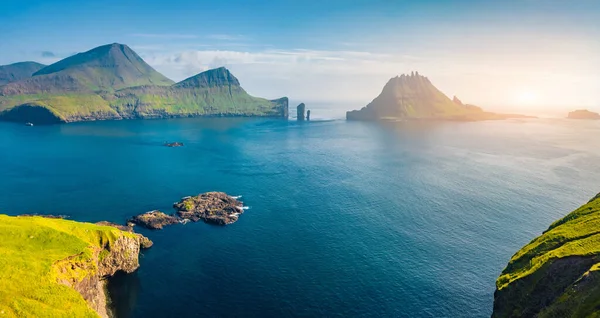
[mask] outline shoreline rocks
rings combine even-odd
[[[157,210],[147,212],[133,217],[127,221],[139,225],[152,230],[161,229],[165,226],[178,223],[179,220],[176,217],[169,215]]]
[[[209,192],[193,197],[187,197],[176,203],[172,206],[177,210],[177,215],[182,219],[188,219],[194,222],[203,221],[206,223],[221,225],[231,224],[237,221],[240,214],[244,213],[243,203],[235,198],[222,192]]]
[[[239,215],[244,212],[243,203],[236,197],[231,196],[223,192],[208,192],[193,196],[188,196],[173,204],[173,208],[177,211],[171,215],[156,210],[140,214],[129,219],[128,223],[136,224],[152,230],[159,230],[166,226],[174,224],[181,223],[204,221],[206,223],[218,225],[226,225],[234,223],[239,219]]]

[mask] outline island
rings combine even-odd
[[[600,120],[600,114],[586,110],[577,110],[569,113],[567,118],[569,119],[588,120]]]
[[[227,116],[288,118],[288,97],[271,100],[251,96],[244,90],[236,77],[227,69],[223,67],[209,70],[175,83],[155,70],[127,45],[113,43],[71,56],[48,66],[26,63],[0,67],[0,120],[36,124],[50,124],[83,121],[131,119],[191,117],[205,116],[222,117]]]
[[[498,120],[512,118],[532,118],[528,116],[513,114],[500,114],[483,111],[479,106],[464,104],[455,96],[453,101],[436,88],[427,77],[421,75],[416,71],[409,75],[405,74],[390,79],[379,96],[366,106],[359,110],[350,111],[346,113],[346,119],[352,121],[391,121],[424,120],[465,121]]]
[[[164,145],[167,147],[182,147],[185,145],[181,142],[166,142]]]
[[[589,317],[597,315],[600,301],[600,193],[586,204],[551,225],[546,231],[515,254],[497,280],[492,317]]]
[[[145,236],[112,226],[107,222],[102,225],[65,220],[59,217],[27,216],[14,216],[0,215],[0,261],[0,317],[15,317],[19,316],[32,317],[111,317],[110,311],[107,307],[107,296],[105,292],[106,279],[119,271],[131,273],[139,267],[139,250],[153,245]]]
[[[206,223],[220,225],[226,225],[234,223],[244,211],[243,202],[236,197],[231,196],[223,192],[208,192],[193,196],[188,196],[183,198],[178,202],[174,203],[175,214],[169,215],[157,210],[148,212],[133,217],[127,221],[151,229],[161,229],[165,226],[178,223],[197,222],[201,220]]]

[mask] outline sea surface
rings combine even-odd
[[[487,317],[491,316],[496,279],[512,255],[556,220],[586,202],[600,190],[600,121],[571,121],[559,119],[536,119],[467,123],[387,124],[348,122],[331,115],[321,119],[313,109],[313,121],[300,123],[293,120],[233,118],[113,121],[30,127],[0,122],[0,213],[14,215],[26,213],[64,214],[75,220],[124,222],[130,216],[154,209],[172,212],[172,203],[184,196],[210,191],[221,191],[240,196],[248,208],[237,223],[224,227],[195,223],[171,226],[161,231],[138,230],[155,242],[141,257],[141,268],[133,275],[120,275],[111,281],[110,290],[119,317]],[[180,141],[186,145],[180,148],[163,147],[165,141]]]

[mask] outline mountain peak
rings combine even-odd
[[[46,92],[84,92],[111,91],[131,87],[148,85],[163,86],[171,86],[173,82],[155,70],[130,48],[125,44],[113,43],[94,48],[88,51],[71,56],[38,70],[29,78],[3,86],[2,92],[9,95],[28,94],[36,93],[42,90]]]
[[[241,86],[238,80],[226,67],[218,67],[220,68],[211,69],[200,73],[196,75],[186,79],[174,85],[175,87],[182,88],[212,87],[219,86]]]

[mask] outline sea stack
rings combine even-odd
[[[305,119],[305,109],[306,107],[304,103],[302,103],[297,106],[297,120],[300,121],[304,121]]]
[[[307,110],[306,119],[308,122],[310,119],[310,115],[311,111],[309,110]]]

